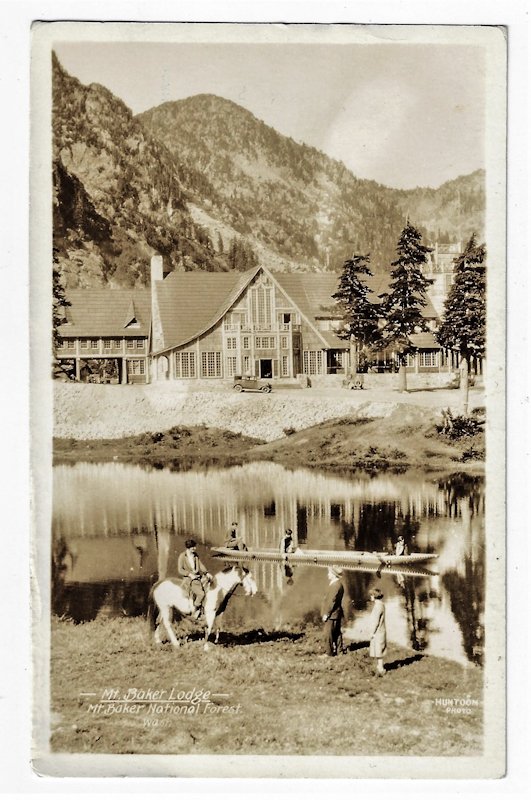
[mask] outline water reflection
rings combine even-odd
[[[482,479],[460,476],[437,482],[416,474],[368,476],[332,475],[306,470],[288,470],[276,464],[260,463],[221,469],[198,470],[181,473],[116,464],[59,466],[54,469],[53,565],[54,611],[81,620],[104,614],[142,614],[152,581],[175,572],[177,556],[190,534],[197,539],[211,572],[221,567],[209,557],[208,546],[222,544],[234,520],[249,547],[277,547],[282,530],[292,528],[298,545],[314,549],[389,550],[401,533],[412,551],[437,552],[440,576],[418,578],[348,572],[346,579],[346,597],[350,608],[347,633],[358,640],[364,638],[369,588],[378,582],[385,594],[389,638],[413,650],[439,654],[467,663],[481,663],[483,650],[484,572],[483,522],[484,496]],[[252,568],[260,591],[257,600],[237,596],[228,611],[229,620],[267,626],[302,620],[318,622],[318,607],[326,586],[326,570],[299,566],[289,574],[275,564],[259,563]]]

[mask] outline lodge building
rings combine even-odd
[[[153,256],[151,263],[151,284],[149,289],[79,289],[66,293],[71,306],[66,309],[66,320],[59,330],[61,341],[57,354],[58,361],[69,362],[75,379],[89,382],[140,383],[168,380],[230,379],[239,374],[252,374],[265,379],[294,380],[300,375],[312,376],[343,375],[349,371],[349,343],[338,335],[343,322],[338,306],[332,296],[338,289],[339,273],[272,273],[262,265],[244,273],[172,272],[164,276],[162,256]],[[407,361],[411,371],[447,371],[451,365],[432,334],[438,323],[438,316],[429,298],[423,314],[431,331],[411,336],[416,351]],[[387,289],[386,276],[374,276],[368,282],[376,297]],[[382,368],[393,363],[394,353],[379,353]]]

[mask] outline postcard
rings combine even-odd
[[[493,26],[43,22],[33,24],[31,94],[31,322],[33,533],[34,770],[48,776],[382,778],[488,778],[505,773],[505,581],[504,572],[506,29]]]

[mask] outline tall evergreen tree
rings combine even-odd
[[[359,355],[364,349],[376,344],[379,340],[378,315],[375,305],[368,297],[372,292],[363,280],[361,276],[369,277],[373,274],[369,268],[370,256],[357,254],[345,261],[337,292],[331,296],[338,301],[344,316],[344,326],[343,331],[338,333],[341,338],[349,340],[351,344],[351,362],[350,366],[353,373],[357,373],[359,366]]]
[[[61,363],[57,357],[57,350],[61,342],[61,337],[59,333],[59,328],[66,320],[66,308],[71,305],[70,301],[67,299],[63,282],[59,267],[57,251],[54,248],[53,263],[52,296],[52,343],[53,373],[61,371]]]
[[[485,353],[486,315],[486,246],[477,242],[476,235],[473,233],[464,250],[454,261],[454,282],[446,300],[442,324],[436,336],[442,346],[459,352],[461,358],[460,371],[460,386],[463,398],[464,414],[468,413],[468,374],[472,358],[482,358]]]
[[[406,357],[413,349],[410,339],[411,334],[428,329],[421,310],[427,305],[426,292],[432,281],[424,276],[421,267],[427,260],[426,255],[432,250],[421,243],[421,234],[408,220],[402,232],[397,245],[397,258],[392,264],[390,291],[381,296],[385,319],[382,335],[386,344],[395,348],[399,354],[400,366],[400,391],[407,390],[406,371]]]

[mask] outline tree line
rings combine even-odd
[[[432,249],[422,244],[422,235],[408,220],[396,246],[397,258],[392,262],[391,279],[388,291],[374,298],[364,279],[373,275],[370,268],[370,255],[355,254],[345,261],[337,292],[333,295],[342,309],[344,324],[338,335],[351,343],[351,367],[354,373],[358,370],[360,361],[374,351],[392,347],[397,354],[399,363],[399,391],[407,390],[406,373],[407,355],[416,351],[411,339],[413,334],[429,330],[421,311],[427,304],[427,290],[432,282],[423,272],[422,267]],[[464,394],[465,414],[468,409],[468,373],[472,358],[482,358],[485,353],[486,319],[486,249],[484,244],[478,244],[476,235],[472,234],[463,251],[454,260],[454,281],[446,298],[442,322],[434,337],[441,346],[458,353],[461,359],[461,384]]]

